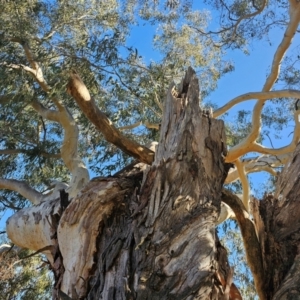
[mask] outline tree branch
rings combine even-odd
[[[49,92],[50,88],[47,84],[44,78],[42,70],[40,66],[35,59],[27,42],[19,38],[15,37],[13,38],[9,38],[10,41],[18,43],[23,47],[25,54],[26,57],[31,67],[32,68],[22,65],[23,69],[29,72],[36,80],[45,92]]]
[[[55,96],[52,100],[58,109],[58,111],[47,109],[42,104],[37,101],[33,101],[31,105],[41,116],[49,120],[57,122],[64,128],[64,137],[63,144],[61,148],[61,156],[66,166],[72,174],[72,178],[70,184],[70,188],[68,191],[70,197],[74,197],[77,193],[89,180],[89,174],[83,162],[78,155],[78,142],[79,134],[77,125],[68,110],[60,102]],[[19,43],[23,48],[27,59],[32,68],[22,65],[22,68],[29,72],[33,76],[44,92],[49,93],[51,89],[46,82],[43,75],[43,71],[35,59],[29,47],[28,43],[19,38],[9,38],[10,41]]]
[[[300,120],[299,122],[300,111],[295,111],[294,114],[295,127],[294,132],[293,138],[290,144],[284,147],[278,148],[277,149],[271,148],[267,148],[255,142],[250,143],[247,137],[246,139],[245,139],[237,145],[233,147],[229,150],[227,155],[225,159],[226,162],[234,162],[236,159],[249,152],[256,152],[264,154],[277,155],[293,152],[297,145],[299,140],[300,140]]]
[[[240,24],[243,20],[252,18],[261,13],[265,8],[267,4],[267,0],[264,0],[260,8],[254,5],[253,6],[256,10],[255,12],[239,17],[239,19],[235,20],[231,18],[230,14],[230,10],[222,0],[222,5],[225,7],[228,12],[228,16],[231,21],[235,21],[236,22],[232,25],[221,29],[222,30],[204,32],[204,31],[198,28],[192,27],[193,28],[197,31],[206,36],[215,35],[219,35],[223,33],[223,37],[225,32],[232,30],[232,32],[229,37],[225,39],[222,43],[217,44],[210,38],[211,42],[217,47],[220,47],[231,41],[231,42],[235,40],[237,30]],[[253,5],[253,0],[252,3]]]
[[[267,0],[264,0],[259,9],[255,6],[254,6],[257,11],[254,12],[240,17],[234,26],[233,34],[232,32],[231,38],[234,38],[236,34],[237,30],[238,27],[241,22],[246,19],[250,19],[250,18],[254,17],[259,14],[265,9],[267,2]]]
[[[270,173],[275,176],[277,174],[273,168],[279,167],[280,166],[284,166],[290,159],[292,154],[290,153],[285,153],[287,154],[277,155],[279,156],[271,155],[264,155],[253,158],[248,158],[244,160],[241,162],[244,166],[245,172],[246,174],[256,172],[262,171],[266,171]],[[225,181],[227,184],[235,181],[239,179],[239,176],[237,168],[233,169],[230,169],[230,170],[227,177]]]
[[[222,193],[222,201],[228,205],[234,212],[241,231],[242,236],[245,248],[246,255],[247,261],[252,272],[255,284],[256,290],[260,299],[265,300],[266,298],[263,285],[264,279],[264,274],[262,256],[260,244],[257,236],[255,226],[251,220],[249,215],[244,206],[238,197],[227,190],[223,188]]]
[[[75,100],[83,112],[87,117],[97,128],[104,136],[107,141],[113,144],[129,155],[134,157],[147,164],[152,164],[154,157],[154,152],[143,146],[123,136],[120,132],[112,123],[106,116],[105,114],[100,111],[96,104],[94,100],[90,95],[88,90],[83,82],[77,73],[73,71],[70,76],[70,79],[67,85],[67,91]]]
[[[260,133],[261,129],[261,113],[266,100],[267,99],[262,99],[258,101],[254,107],[252,115],[252,127],[250,132],[246,138],[239,144],[231,148],[226,159],[227,162],[232,162],[244,154],[252,151],[256,151],[261,153],[276,154],[274,155],[290,152],[295,148],[295,139],[298,138],[298,128],[295,131],[294,138],[292,142],[289,146],[278,149],[267,149],[260,145],[256,144],[256,141]],[[286,52],[289,47],[294,36],[297,30],[300,19],[300,3],[294,0],[290,0],[290,20],[281,42],[277,49],[275,54],[273,58],[272,66],[270,74],[267,78],[263,88],[261,92],[267,92],[271,89],[278,77],[280,69],[281,62]],[[296,128],[298,123],[296,120]]]
[[[10,179],[0,179],[0,188],[2,189],[6,189],[11,190],[17,192],[27,199],[33,204],[37,205],[38,204],[43,200],[44,196],[44,195],[38,192],[34,189],[29,186],[26,182]]]
[[[59,124],[59,119],[60,119],[58,111],[54,110],[47,109],[47,108],[43,106],[40,102],[36,101],[32,101],[31,104],[32,108],[42,117],[51,121],[58,122]]]
[[[118,126],[118,130],[128,130],[133,129],[137,127],[138,127],[143,124],[141,121],[139,121],[135,123],[130,125],[119,127]]]
[[[250,92],[239,96],[231,100],[225,104],[225,105],[213,112],[213,117],[216,118],[222,115],[228,111],[231,108],[240,103],[244,101],[256,99],[259,101],[263,101],[276,98],[294,98],[300,98],[300,91],[296,90],[291,90],[289,89],[287,90],[270,91],[264,92]]]
[[[70,197],[74,197],[77,193],[89,180],[89,175],[87,170],[84,164],[80,158],[78,154],[78,143],[79,133],[77,125],[74,120],[72,116],[66,108],[55,98],[53,100],[59,110],[57,111],[46,109],[43,105],[36,101],[32,103],[32,107],[43,117],[50,120],[58,122],[62,126],[64,130],[64,138],[63,143],[61,149],[61,156],[66,166],[72,174],[72,179],[70,183],[70,190],[68,190]]]
[[[248,180],[247,175],[246,175],[244,166],[238,158],[235,162],[241,184],[242,184],[243,194],[242,200],[244,205],[246,209],[246,211],[249,211],[249,205],[250,189]]]
[[[281,42],[277,49],[273,59],[271,71],[263,87],[262,91],[265,92],[270,90],[279,76],[281,62],[287,50],[291,44],[293,38],[297,30],[300,19],[300,4],[297,2],[294,9],[290,11],[290,20]],[[251,131],[248,136],[247,139],[250,143],[255,141],[258,137],[260,133],[261,123],[261,112],[264,105],[264,101],[258,101],[255,106],[253,110],[252,121],[253,126]],[[296,1],[293,0],[289,3],[296,2]]]

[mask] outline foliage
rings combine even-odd
[[[30,254],[28,250],[20,250],[12,248],[8,251],[0,254],[0,287],[1,293],[0,300],[9,300],[20,299],[24,300],[39,299],[51,299],[52,283],[51,274],[48,269],[47,266],[40,256],[34,256],[30,258],[25,258]]]

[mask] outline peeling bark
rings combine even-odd
[[[157,147],[155,159],[151,167],[139,164],[112,177],[92,180],[71,202],[56,200],[48,201],[34,207],[23,210],[9,219],[7,227],[18,245],[18,236],[22,242],[19,246],[37,250],[47,248],[47,254],[56,275],[54,299],[58,299],[59,295],[66,295],[74,299],[231,299],[239,293],[232,282],[232,273],[222,247],[218,242],[215,231],[215,225],[220,213],[222,187],[229,168],[224,162],[226,151],[224,123],[202,112],[199,106],[199,86],[194,71],[189,69],[178,91],[171,84],[165,104],[160,139]],[[32,237],[27,244],[21,236]]]
[[[9,218],[6,223],[6,228],[7,234],[14,244],[22,248],[27,248],[36,251],[46,247],[51,246],[53,251],[48,250],[44,251],[51,264],[53,261],[54,254],[57,244],[53,238],[56,233],[57,221],[56,215],[60,215],[60,202],[56,199],[37,204],[38,205],[22,209]]]
[[[199,105],[198,83],[191,68],[183,81],[182,88],[176,93],[171,85],[165,104],[164,111],[165,117],[162,123],[161,135],[154,162],[145,173],[146,178],[143,185],[130,202],[113,214],[104,228],[103,234],[99,238],[96,271],[89,283],[88,299],[219,299],[220,293],[219,284],[215,278],[218,267],[215,233],[215,223],[220,211],[220,202],[221,188],[227,174],[222,157],[226,148],[223,122],[202,114]]]
[[[117,207],[124,204],[128,195],[133,194],[134,180],[107,178],[103,178],[92,182],[83,190],[81,196],[72,201],[63,214],[58,227],[58,240],[65,270],[65,273],[62,281],[61,290],[75,299],[85,297],[87,290],[87,283],[94,264],[94,256],[97,251],[97,238],[102,232],[103,225]],[[71,243],[65,242],[72,241]]]

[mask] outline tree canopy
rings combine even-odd
[[[151,165],[154,155],[148,144],[157,141],[166,94],[172,80],[178,84],[188,66],[194,67],[200,82],[201,107],[208,110],[212,117],[225,119],[228,151],[225,161],[234,165],[225,181],[235,193],[240,194],[246,211],[250,212],[250,185],[246,174],[263,171],[270,173],[273,181],[281,169],[289,160],[300,138],[299,111],[295,105],[296,99],[300,98],[298,45],[290,47],[298,28],[300,17],[300,6],[297,1],[263,0],[206,1],[201,5],[188,0],[143,1],[129,0],[119,1],[111,0],[17,1],[2,1],[0,24],[0,189],[0,209],[2,213],[18,211],[23,208],[57,196],[59,189],[65,188],[72,198],[93,177],[113,174],[132,162],[137,160]],[[259,91],[247,91],[219,107],[210,95],[217,88],[219,79],[225,74],[234,71],[234,62],[227,59],[226,52],[242,51],[247,55],[259,40],[267,40],[274,32],[283,38],[273,54],[273,60],[269,70],[261,70],[257,66],[257,72],[265,72],[267,78]],[[271,137],[280,137],[280,131],[289,125],[294,126],[291,142],[278,148],[264,146]],[[130,37],[137,33],[141,39],[152,39],[151,59],[133,44]],[[245,106],[231,119],[226,114],[231,108],[248,100],[257,100],[252,111]],[[224,204],[219,223],[235,216],[232,210]],[[152,37],[144,37],[144,27],[147,34],[151,33]],[[236,238],[234,230],[227,235]],[[251,80],[248,75],[240,80]]]

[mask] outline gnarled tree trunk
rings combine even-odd
[[[66,207],[64,194],[59,205],[59,200],[41,204],[18,213],[9,219],[7,228],[23,227],[21,235],[30,234],[34,231],[47,236],[45,250],[55,272],[56,280],[54,298],[68,295],[72,299],[200,299],[229,299],[229,293],[236,292],[232,283],[232,274],[227,261],[225,249],[220,245],[215,232],[215,225],[220,213],[222,187],[228,171],[223,159],[226,153],[224,121],[212,119],[209,113],[203,113],[199,106],[199,90],[198,81],[193,70],[189,69],[179,88],[171,84],[164,107],[164,115],[161,127],[160,140],[157,146],[155,159],[151,167],[140,164],[113,177],[93,179]],[[43,214],[37,214],[39,207],[44,210]]]
[[[215,275],[218,268],[215,229],[215,223],[219,215],[221,190],[227,173],[222,158],[226,150],[223,122],[211,119],[209,115],[204,115],[199,107],[199,93],[198,82],[193,71],[189,70],[183,82],[181,90],[176,92],[171,85],[164,108],[164,117],[161,128],[160,140],[158,144],[154,163],[144,173],[144,180],[142,186],[136,188],[136,193],[128,197],[108,219],[98,240],[95,271],[88,284],[88,299],[218,299],[218,291]]]

